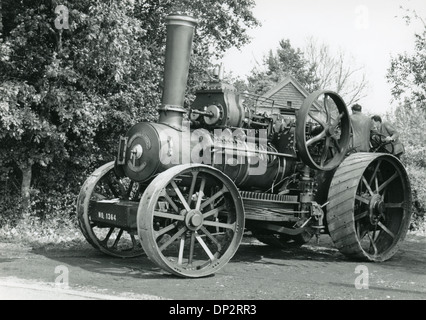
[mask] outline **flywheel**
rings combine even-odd
[[[358,153],[348,156],[337,169],[332,179],[328,195],[327,222],[330,235],[335,245],[341,253],[352,258],[373,261],[384,261],[389,259],[397,252],[399,243],[405,238],[411,218],[411,191],[409,179],[402,163],[395,157],[388,154],[366,153]]]

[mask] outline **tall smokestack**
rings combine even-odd
[[[189,16],[173,14],[166,17],[167,34],[164,73],[164,88],[162,98],[162,104],[159,110],[160,115],[159,120],[160,123],[166,123],[175,127],[180,127],[182,124],[183,115],[186,111],[183,106],[187,83],[194,30],[197,24],[197,20]]]

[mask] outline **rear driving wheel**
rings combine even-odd
[[[407,232],[411,217],[411,189],[407,174],[401,162],[393,156],[385,154],[377,154],[357,153],[348,157],[336,171],[332,180],[329,192],[329,203],[327,207],[327,220],[329,232],[337,248],[344,254],[350,257],[372,261],[384,261],[392,257],[396,252],[399,244],[404,238]]]

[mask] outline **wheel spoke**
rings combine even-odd
[[[107,184],[112,193],[113,193],[114,197],[118,198],[120,197],[120,193],[117,191],[112,182],[111,179],[107,178]]]
[[[369,212],[367,211],[365,211],[355,216],[354,219],[356,221],[361,219],[367,216],[368,216]]]
[[[185,241],[185,235],[183,235],[180,240],[179,252],[178,257],[178,265],[182,265],[183,260],[183,256]]]
[[[339,154],[340,153],[342,152],[342,149],[337,139],[333,136],[331,136],[333,143]]]
[[[377,255],[378,251],[373,238],[370,234],[371,233],[367,233],[368,237],[370,241],[370,247],[373,247],[374,253],[374,255]]]
[[[405,202],[401,202],[399,203],[386,203],[384,204],[385,208],[403,208],[405,204]]]
[[[204,250],[210,259],[212,261],[216,260],[216,259],[204,241],[201,237],[197,232],[195,232],[195,236],[197,241],[199,242],[201,246]]]
[[[196,210],[199,210],[200,208],[201,202],[204,195],[204,189],[206,181],[207,180],[203,177],[201,182],[200,187],[198,194],[196,206]]]
[[[368,204],[369,204],[369,202],[370,200],[359,195],[357,195],[356,194],[355,199],[363,203]]]
[[[132,245],[132,249],[137,247],[137,242],[134,235],[132,234],[130,234],[131,239],[133,247]]]
[[[203,226],[202,226],[200,230],[202,230],[211,241],[217,246],[219,252],[220,250],[221,252],[221,245],[213,235]]]
[[[156,239],[162,235],[174,229],[175,227],[176,229],[176,225],[174,224],[169,224],[169,225],[163,228],[156,232],[155,233],[155,239]]]
[[[206,219],[211,216],[216,215],[221,211],[225,209],[226,207],[227,206],[223,205],[219,207],[209,211],[203,214],[203,219]]]
[[[326,122],[329,123],[331,115],[330,115],[327,104],[328,96],[326,93],[324,96],[324,108],[326,115]]]
[[[167,193],[167,192],[166,188],[164,191],[164,195],[163,195],[167,201],[172,207],[175,211],[175,212],[180,213],[179,209],[176,204]]]
[[[167,241],[163,244],[161,246],[159,249],[159,251],[163,251],[165,249],[172,243],[177,239],[185,232],[186,232],[187,228],[188,227],[182,227],[180,230]]]
[[[325,162],[327,159],[330,143],[330,138],[328,137],[326,137],[324,146],[322,155],[321,156],[320,166],[324,166]]]
[[[192,201],[192,198],[195,187],[196,180],[198,175],[198,172],[192,172],[193,176],[192,180],[188,197],[188,206],[190,206]]]
[[[159,217],[175,220],[182,221],[184,221],[185,217],[182,215],[172,214],[160,211],[154,211],[154,216]]]
[[[364,183],[364,184],[366,187],[371,196],[375,195],[374,194],[372,190],[365,177],[363,176],[362,175],[362,180]]]
[[[202,210],[208,205],[214,201],[219,197],[223,195],[225,193],[229,191],[224,184],[221,190],[220,190],[215,194],[203,203],[200,205],[200,209],[198,210]]]
[[[210,226],[223,228],[230,229],[234,231],[235,231],[235,223],[230,224],[226,223],[224,223],[213,221],[204,221],[203,224],[207,226]]]
[[[186,200],[183,196],[175,181],[173,180],[172,179],[171,184],[172,186],[179,198],[182,203],[187,211],[189,211],[191,210]]]
[[[382,161],[383,160],[378,160],[378,162],[376,166],[370,179],[370,180],[369,184],[371,185],[373,181],[373,179],[378,179],[377,175],[379,171],[380,165]],[[378,189],[376,185],[376,187],[376,192]]]
[[[393,238],[395,238],[395,234],[386,227],[383,223],[379,221],[378,224],[383,230]]]
[[[313,116],[312,112],[309,112],[308,115],[315,121],[323,127],[323,129],[326,129],[327,128],[327,124],[315,116]]]
[[[325,137],[326,136],[326,132],[324,129],[322,132],[314,137],[313,137],[306,141],[306,145],[309,146],[319,141]]]
[[[385,188],[396,178],[398,177],[398,173],[396,171],[391,177],[379,186],[378,192],[382,191]]]
[[[191,235],[190,244],[190,248],[188,261],[188,265],[192,265],[194,252],[195,242],[195,232],[192,232]]]
[[[105,240],[103,240],[100,242],[106,245],[110,237],[115,229],[113,226],[109,231],[104,239]]]
[[[120,230],[113,244],[112,248],[116,249],[119,242],[123,233],[123,229],[120,229]]]

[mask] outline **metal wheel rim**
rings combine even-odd
[[[147,188],[140,202],[138,213],[138,229],[144,250],[152,261],[164,270],[177,276],[194,278],[208,276],[223,268],[236,252],[243,236],[244,228],[244,209],[239,193],[232,181],[220,171],[209,166],[192,164],[187,164],[174,167],[158,175]],[[214,179],[222,184],[217,192],[207,197],[207,178]],[[185,188],[179,185],[179,178],[186,179],[191,182]],[[200,190],[205,194],[199,199]],[[204,187],[200,187],[205,178]],[[200,224],[193,224],[194,220]],[[209,204],[214,204],[212,209]]]
[[[116,227],[104,227],[100,228],[96,223],[92,222],[89,214],[91,198],[95,196],[94,192],[97,187],[99,182],[109,174],[113,174],[114,164],[114,160],[98,168],[87,178],[80,191],[77,202],[77,216],[80,229],[88,242],[95,248],[108,255],[123,258],[131,258],[140,256],[144,254],[140,241],[126,230]],[[124,246],[125,242],[129,242],[129,245]],[[128,248],[131,242],[133,248]],[[101,236],[105,236],[106,238],[100,239]],[[110,246],[111,242],[114,239],[112,246]],[[105,229],[101,231],[95,229]]]

